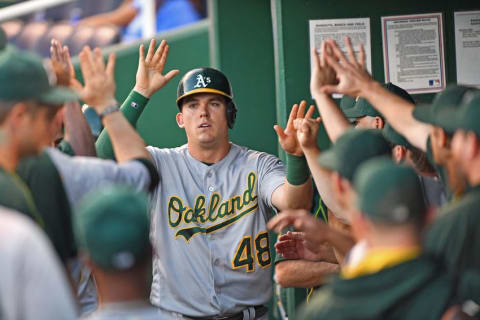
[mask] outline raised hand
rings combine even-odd
[[[101,50],[97,47],[93,52],[88,46],[84,47],[79,56],[80,60],[80,65],[84,81],[85,81],[85,86],[76,90],[84,102],[91,106],[100,114],[105,108],[116,104],[115,96],[115,82],[114,78],[115,58],[114,52],[109,55],[107,65],[104,62]]]
[[[318,149],[317,138],[318,132],[319,130],[321,119],[320,117],[313,119],[306,117],[304,118],[299,118],[294,121],[294,127],[296,131],[297,135],[297,139],[304,153],[305,153],[313,149]]]
[[[50,49],[50,57],[51,65],[56,76],[57,80],[57,85],[71,87],[72,89],[76,89],[81,88],[81,84],[75,77],[75,72],[71,59],[68,47],[63,45],[56,39],[52,39]]]
[[[362,44],[360,44],[360,53],[358,59],[352,47],[350,38],[346,37],[345,42],[348,54],[348,60],[342,51],[334,40],[328,40],[328,45],[331,49],[331,51],[325,51],[326,53],[325,58],[328,65],[334,69],[339,84],[329,84],[323,85],[320,89],[320,91],[328,94],[335,93],[340,93],[349,95],[355,97],[360,96],[363,89],[366,86],[373,80],[367,71],[365,65],[365,61],[366,61],[364,48]]]
[[[321,88],[326,85],[334,85],[338,83],[334,69],[326,63],[326,56],[332,54],[331,48],[326,41],[322,41],[321,48],[321,55],[319,56],[315,47],[312,51],[312,56],[314,57],[312,73],[311,72],[310,90],[313,97],[317,95],[322,93]]]
[[[305,238],[305,234],[301,232],[292,232],[288,231],[286,234],[279,236],[275,245],[276,253],[281,254],[284,258],[289,259],[303,259],[313,261],[317,261],[322,260],[323,256],[321,251],[315,252],[309,249],[306,242]]]
[[[326,234],[330,229],[325,223],[315,218],[306,210],[284,210],[269,221],[267,227],[275,232],[280,233],[288,226],[293,226],[296,231],[302,232],[302,245],[312,253],[319,253],[326,239]]]
[[[299,119],[311,119],[315,110],[315,108],[312,104],[305,115],[306,101],[301,101],[300,105],[295,104],[292,108],[289,117],[285,130],[278,125],[273,126],[275,131],[276,131],[280,145],[287,153],[298,156],[302,156],[304,154],[300,144],[297,138],[297,134],[296,130],[294,126],[294,122]]]
[[[164,39],[155,51],[156,40],[152,38],[146,57],[145,54],[145,46],[142,44],[139,49],[139,62],[136,77],[136,84],[134,90],[149,98],[156,92],[166,85],[169,81],[179,73],[179,70],[172,70],[167,73],[168,74],[162,75],[168,55],[169,47]]]

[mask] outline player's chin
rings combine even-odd
[[[216,141],[216,139],[215,135],[208,133],[205,132],[200,134],[197,137],[197,139],[199,142],[204,144],[207,143],[207,144]]]

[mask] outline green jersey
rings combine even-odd
[[[318,292],[304,308],[301,313],[299,319],[315,320],[326,319],[330,320],[351,319],[440,319],[445,310],[450,306],[454,289],[453,281],[439,265],[425,256],[416,258],[392,267],[384,269],[377,273],[365,275],[350,279],[344,279],[336,276],[333,281]]]

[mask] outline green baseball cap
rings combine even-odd
[[[347,118],[358,118],[366,116],[377,117],[383,117],[383,115],[374,108],[366,99],[362,98],[357,98],[355,103],[353,107],[345,109],[341,108]],[[409,95],[407,91],[389,82],[389,83],[381,85],[385,88],[391,92],[405,99],[414,104],[413,98]]]
[[[91,193],[84,198],[76,209],[74,220],[74,228],[77,241],[80,250],[86,252],[94,263],[105,270],[126,270],[132,267],[150,252],[148,205],[147,196],[142,193],[138,193],[128,187],[107,187],[107,188]]]
[[[355,175],[354,182],[354,186],[357,193],[357,206],[359,210],[373,221],[396,224],[400,224],[423,218],[427,210],[419,177],[412,168],[395,164],[392,160],[384,157],[369,160],[361,165]]]
[[[441,92],[437,94],[431,104],[418,105],[412,113],[414,118],[422,122],[431,124],[447,131],[451,132],[449,124],[450,120],[444,118],[452,113],[449,112],[455,112],[460,106],[465,104],[470,101],[475,94],[479,92],[479,90],[474,88],[463,86],[458,86],[450,86]]]
[[[389,123],[386,123],[382,131],[383,134],[386,139],[391,143],[395,145],[399,145],[404,147],[410,150],[415,149],[408,141],[404,136],[400,134],[395,130],[392,127]]]
[[[338,172],[341,176],[352,182],[354,174],[361,163],[369,159],[380,156],[391,156],[391,146],[384,137],[380,130],[370,129],[350,129],[337,139],[334,145],[328,150],[322,153],[318,158],[318,162],[321,166],[330,170]]]
[[[356,103],[356,99],[352,97],[344,94],[340,101],[340,108],[344,111],[353,107],[354,107],[355,103]]]
[[[452,108],[444,109],[438,116],[438,121],[443,128],[447,131],[451,132],[455,132],[457,130],[474,131],[480,139],[480,90],[474,94],[464,98],[464,100],[468,99],[470,100],[456,109]]]
[[[34,100],[43,104],[57,106],[62,105],[67,102],[77,100],[78,96],[71,90],[65,87],[61,87],[50,84],[49,79],[54,78],[49,76],[41,58],[33,54],[16,49],[12,46],[8,46],[0,55],[0,83],[3,83],[0,87],[0,100],[7,101],[15,101]]]

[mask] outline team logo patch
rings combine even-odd
[[[171,196],[168,205],[168,212],[169,226],[175,229],[180,228],[175,234],[175,239],[182,236],[188,243],[196,234],[209,234],[232,225],[250,214],[257,211],[258,205],[258,195],[256,194],[257,176],[255,172],[250,172],[247,178],[247,186],[243,193],[235,196],[227,200],[223,201],[218,193],[214,193],[210,196],[208,208],[206,206],[206,198],[204,194],[201,194],[196,197],[194,206],[192,208],[185,204],[183,200],[177,196]],[[207,223],[214,223],[209,226],[202,226]]]
[[[207,87],[210,82],[211,84],[211,80],[210,77],[204,77],[203,75],[199,74],[198,73],[196,80],[197,78],[197,82],[194,87],[195,88],[203,88]]]

